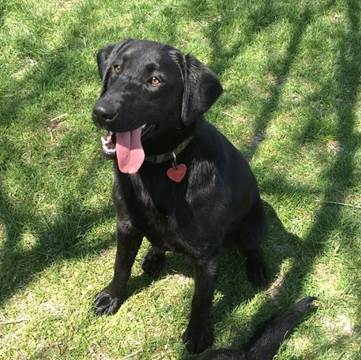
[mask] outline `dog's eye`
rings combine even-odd
[[[161,82],[162,81],[158,80],[160,79],[154,76],[152,76],[149,80],[148,78],[148,83],[152,85],[153,86],[159,86]]]
[[[120,74],[121,72],[121,66],[119,65],[115,65],[114,64],[113,69],[116,74]]]

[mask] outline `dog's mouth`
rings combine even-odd
[[[117,158],[118,167],[120,171],[124,173],[133,174],[137,172],[141,166],[145,158],[142,142],[155,128],[155,124],[144,124],[144,125],[134,130],[123,132],[116,132],[108,131],[104,137],[101,137],[102,149],[105,156],[112,159]]]

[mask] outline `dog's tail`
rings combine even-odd
[[[278,314],[273,317],[262,326],[245,346],[241,351],[223,350],[218,350],[209,353],[202,359],[205,360],[271,360],[277,352],[283,340],[287,338],[295,327],[299,324],[307,312],[315,307],[314,301],[316,297],[306,297],[291,306],[286,312]]]
[[[314,303],[315,297],[306,297],[294,304],[284,313],[282,313],[274,317],[263,326],[263,331],[257,332],[245,347],[247,354],[247,359],[250,360],[271,360],[277,352],[283,340],[288,337],[293,329],[298,325],[309,310],[315,307]]]

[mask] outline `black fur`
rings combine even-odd
[[[277,352],[282,342],[288,337],[289,337],[292,331],[309,311],[315,307],[314,301],[315,297],[307,297],[294,304],[285,312],[275,316],[262,327],[253,337],[243,349],[237,350],[222,349],[209,352],[200,359],[204,360],[271,360]]]
[[[128,40],[103,48],[98,54],[99,72],[103,82],[103,90],[94,108],[93,119],[97,125],[114,132],[121,132],[135,129],[144,124],[153,124],[153,131],[142,139],[146,156],[170,152],[192,134],[193,140],[178,156],[178,162],[186,164],[188,168],[186,175],[181,183],[175,183],[165,175],[172,161],[157,164],[146,160],[135,175],[122,174],[115,163],[113,197],[114,205],[117,212],[117,250],[113,281],[95,297],[94,309],[97,314],[115,314],[126,295],[126,286],[136,254],[144,236],[150,241],[153,247],[144,259],[143,270],[153,274],[159,271],[165,260],[165,251],[175,251],[191,258],[194,265],[195,288],[189,324],[183,336],[188,350],[195,353],[202,351],[213,343],[213,333],[210,317],[214,286],[217,273],[218,259],[223,247],[232,245],[244,251],[249,279],[260,286],[266,283],[265,269],[260,252],[260,245],[266,234],[266,220],[256,181],[247,162],[233,145],[214,127],[203,119],[203,115],[223,91],[217,76],[204,65],[190,55],[185,56],[178,50],[166,45],[149,41]],[[161,81],[160,87],[152,87],[147,80],[156,75]],[[121,68],[120,73],[114,73],[114,64]]]

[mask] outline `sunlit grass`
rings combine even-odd
[[[359,90],[361,70],[361,8],[357,0],[302,2],[276,1],[145,1],[38,1],[22,0],[0,4],[0,301],[0,359],[175,359],[188,357],[180,338],[187,323],[193,288],[188,262],[180,256],[169,254],[167,269],[158,280],[142,275],[140,262],[149,245],[145,242],[136,261],[129,285],[131,295],[114,317],[98,318],[91,313],[92,298],[111,278],[115,251],[113,238],[114,218],[111,202],[112,165],[103,159],[99,150],[99,133],[91,122],[90,111],[100,89],[95,57],[98,47],[127,37],[152,39],[171,44],[207,63],[219,76],[226,90],[207,116],[250,160],[266,202],[270,231],[264,250],[271,277],[270,287],[262,291],[253,288],[246,279],[242,258],[227,253],[223,260],[214,302],[215,347],[238,347],[247,341],[257,327],[275,311],[306,295],[319,296],[319,309],[304,322],[281,348],[276,359],[360,359],[360,332],[361,204],[361,110]]]

